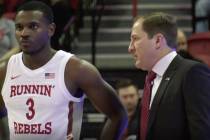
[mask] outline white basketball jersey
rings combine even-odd
[[[45,65],[37,69],[33,70],[29,69],[23,64],[22,57],[22,53],[17,54],[11,57],[8,63],[6,76],[2,91],[2,95],[8,112],[8,116],[10,133],[10,139],[13,140],[79,140],[80,133],[82,120],[83,104],[83,97],[79,98],[73,97],[68,91],[64,81],[64,73],[66,64],[70,59],[73,55],[69,53],[62,51],[58,51]]]

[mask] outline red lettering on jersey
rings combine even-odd
[[[45,134],[45,130],[41,130],[41,125],[43,124],[38,124],[38,134]]]
[[[24,134],[29,134],[30,132],[30,125],[26,124],[24,124]]]
[[[11,89],[10,94],[11,92],[10,97],[16,96],[16,86],[14,86],[12,85],[10,89]]]
[[[44,124],[38,123],[40,124],[25,124],[14,122],[14,130],[15,134],[43,134],[48,135],[52,133],[51,122],[48,122]]]
[[[36,130],[38,125],[36,124],[31,124],[31,134],[37,134],[38,131]]]
[[[24,131],[24,124],[19,123],[18,125],[19,129],[19,133],[23,133]]]
[[[51,97],[52,88],[56,87],[52,85],[12,85],[10,88],[10,97],[19,96],[25,94],[35,94],[42,95],[46,96]]]
[[[14,122],[14,127],[15,133],[16,135],[18,131],[18,127],[16,122]]]
[[[51,126],[51,122],[47,122],[45,125],[45,134],[51,134],[52,131]]]

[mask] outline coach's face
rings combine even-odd
[[[142,26],[143,22],[144,19],[139,19],[141,20],[136,21],[133,26],[132,28],[131,35],[131,40],[130,45],[128,49],[129,53],[131,53],[135,60],[135,64],[137,68],[139,68],[143,70],[151,70],[155,62],[156,58],[156,50],[157,52],[155,40],[152,36],[152,38],[149,38],[147,33],[144,31]]]

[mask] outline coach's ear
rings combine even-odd
[[[157,33],[157,34],[153,36],[153,37],[155,41],[156,46],[155,44],[156,48],[157,49],[161,48],[161,47],[166,45],[166,43],[167,45],[166,40],[163,34],[159,33]]]

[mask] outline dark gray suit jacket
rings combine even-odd
[[[171,63],[165,73],[156,94],[151,107],[148,128],[147,140],[210,140],[210,69],[205,65],[201,63],[185,59],[178,55],[177,55]]]

